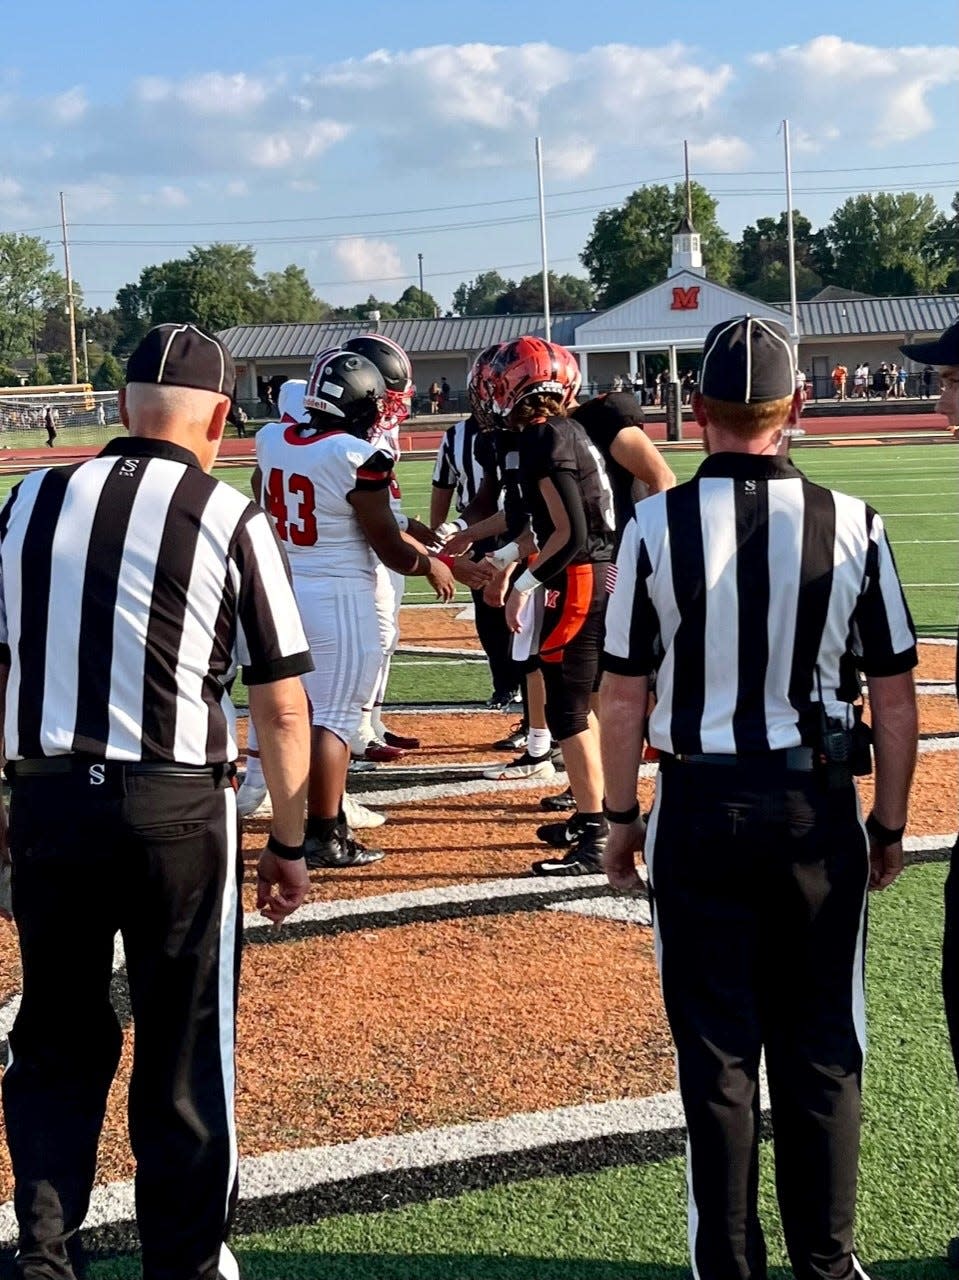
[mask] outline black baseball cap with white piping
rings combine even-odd
[[[761,403],[792,397],[796,389],[796,376],[793,349],[785,327],[775,320],[753,317],[748,314],[719,323],[708,333],[704,347],[698,388],[704,396],[727,402],[748,404]]]
[[[952,366],[959,365],[959,319],[958,319],[936,339],[926,342],[907,344],[900,346],[899,351],[916,361],[939,366]]]
[[[127,382],[184,387],[213,392],[233,398],[236,379],[235,365],[229,352],[218,339],[192,324],[165,323],[151,329],[130,356],[127,365]]]

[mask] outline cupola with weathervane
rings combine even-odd
[[[705,277],[701,246],[701,238],[692,221],[692,203],[688,156],[688,145],[684,141],[684,150],[686,185],[686,211],[674,230],[672,237],[672,255],[668,276],[671,277],[684,271]]]

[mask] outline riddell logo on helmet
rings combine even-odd
[[[670,310],[698,310],[699,304],[700,285],[687,288],[675,286],[672,290],[672,300]]]

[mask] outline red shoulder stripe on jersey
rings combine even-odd
[[[299,426],[290,426],[283,432],[283,438],[286,443],[296,446],[310,445],[329,438],[334,435],[343,434],[349,434],[341,429],[335,428],[324,432],[306,435],[301,435]]]

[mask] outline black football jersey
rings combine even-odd
[[[629,393],[610,393],[597,396],[581,404],[573,411],[572,416],[584,429],[587,435],[602,456],[613,493],[617,535],[621,534],[634,512],[633,484],[634,476],[612,456],[611,446],[619,432],[628,426],[642,426],[642,412],[634,396]]]
[[[500,496],[507,523],[507,541],[516,539],[523,531],[528,522],[528,515],[525,508],[519,480],[519,459],[518,438],[515,433],[501,430],[482,432],[477,438],[475,446],[475,455],[483,470],[488,483],[495,487]]]
[[[578,422],[571,418],[553,418],[524,427],[518,437],[519,476],[523,502],[540,548],[544,546],[554,528],[548,509],[539,489],[539,481],[565,471],[573,475],[586,516],[587,545],[571,563],[595,563],[611,560],[613,552],[615,523],[614,496],[601,455]]]

